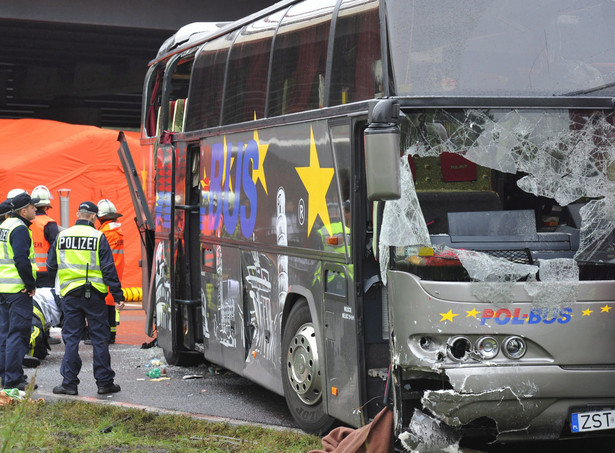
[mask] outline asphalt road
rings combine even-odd
[[[98,395],[92,371],[92,347],[81,343],[80,352],[83,364],[79,377],[81,381],[78,396],[53,395],[52,390],[54,386],[61,384],[60,366],[63,354],[63,344],[52,345],[50,354],[37,369],[25,369],[26,374],[39,386],[32,397],[53,401],[59,399],[80,399],[86,401],[103,400],[114,404],[145,408],[161,412],[168,410],[214,421],[226,421],[232,423],[254,423],[287,428],[297,428],[287,408],[284,398],[230,372],[205,364],[194,367],[166,366],[166,379],[157,381],[146,376],[151,361],[157,359],[166,364],[161,348],[141,349],[141,344],[122,344],[122,339],[127,337],[119,333],[127,328],[125,323],[118,331],[119,344],[110,345],[112,366],[116,374],[115,382],[121,386],[122,392],[109,395]],[[59,330],[52,328],[52,336],[60,336]],[[189,375],[203,376],[197,378],[183,379]]]

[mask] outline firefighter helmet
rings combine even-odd
[[[7,200],[9,200],[20,194],[24,193],[28,193],[25,190],[17,188],[18,189],[13,189],[8,192],[7,196]]]
[[[32,194],[32,198],[39,198],[39,202],[34,205],[37,207],[51,207],[51,203],[50,201],[53,197],[47,187],[43,185],[39,185],[33,189]]]
[[[98,209],[98,213],[97,215],[99,219],[108,220],[112,219],[116,219],[122,216],[122,214],[118,213],[116,208],[114,204],[110,200],[106,199],[102,199],[97,203]]]

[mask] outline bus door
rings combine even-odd
[[[199,171],[200,153],[199,146],[180,142],[176,145],[175,194],[172,207],[174,253],[173,258],[174,307],[173,318],[178,328],[174,330],[173,337],[175,341],[173,349],[176,356],[181,356],[181,350],[191,351],[195,349],[195,344],[202,341],[200,282],[199,238],[200,234],[199,219]]]
[[[153,325],[154,299],[151,292],[147,291],[152,269],[153,254],[154,248],[154,234],[155,228],[153,218],[146,199],[137,170],[123,132],[120,132],[118,139],[120,146],[118,153],[125,175],[131,196],[136,215],[135,219],[141,237],[142,245],[142,259],[141,264],[143,275],[143,296],[142,307],[146,312],[147,316],[146,329],[146,334],[153,337]]]
[[[355,426],[363,425],[358,409],[361,405],[362,394],[359,370],[362,366],[359,357],[359,328],[360,314],[357,310],[357,299],[355,289],[355,280],[351,249],[352,223],[354,198],[351,181],[351,128],[349,119],[329,123],[340,201],[339,205],[338,222],[332,222],[330,236],[325,238],[324,251],[334,251],[345,257],[346,264],[327,262],[323,262],[324,305],[325,358],[327,385],[327,402],[329,415]]]

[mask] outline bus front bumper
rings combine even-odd
[[[455,368],[445,370],[453,390],[426,391],[421,401],[424,408],[429,410],[435,417],[454,427],[460,427],[483,417],[491,418],[496,424],[499,441],[553,439],[574,435],[570,430],[569,421],[571,413],[615,408],[615,369],[585,368],[566,369],[556,366],[525,366]]]

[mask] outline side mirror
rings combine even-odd
[[[369,116],[369,124],[364,133],[364,142],[367,188],[367,196],[369,200],[392,200],[401,198],[400,161],[400,140],[399,123],[400,109],[397,100],[386,99],[377,102]]]

